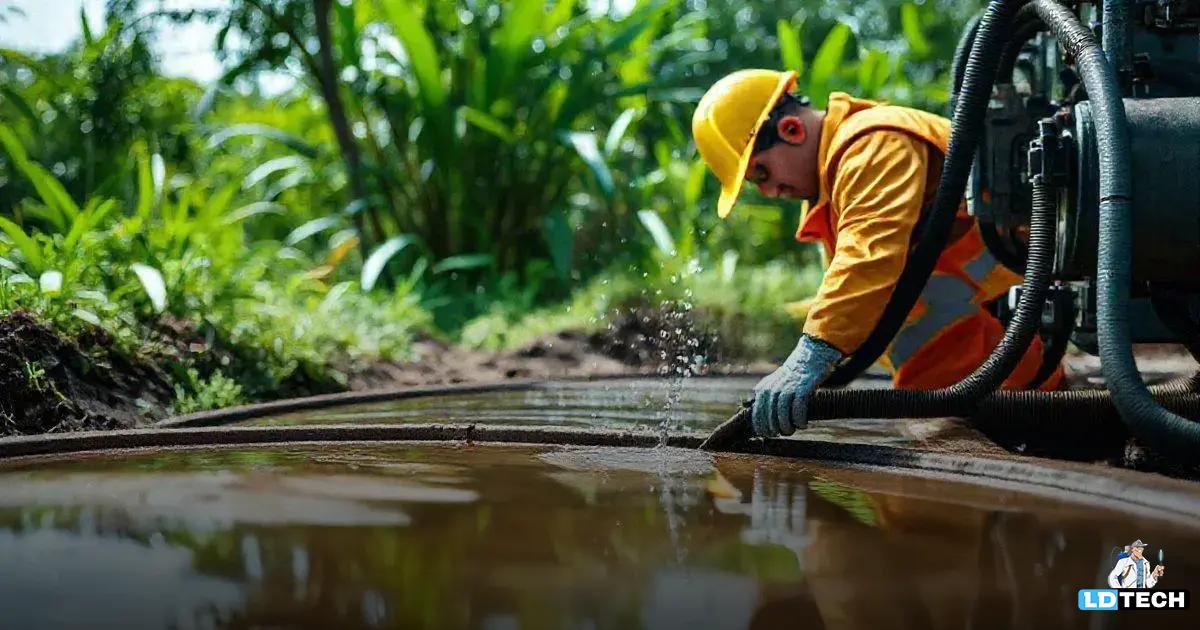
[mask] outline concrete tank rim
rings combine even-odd
[[[814,461],[929,479],[936,479],[1014,490],[1081,504],[1088,504],[1145,516],[1150,509],[1155,517],[1194,524],[1200,516],[1200,484],[1150,473],[1010,454],[1003,456],[985,456],[927,451],[895,446],[782,438],[753,441],[731,455]],[[72,454],[95,453],[117,455],[161,449],[273,446],[358,443],[369,444],[528,445],[654,448],[659,442],[659,433],[648,431],[554,427],[488,426],[469,424],[410,424],[402,425],[315,425],[299,426],[162,428],[83,432],[0,438],[0,466],[12,463],[37,463]],[[668,434],[667,446],[696,448],[705,436],[696,433]]]

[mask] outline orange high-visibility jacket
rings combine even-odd
[[[796,235],[799,240],[822,243],[829,258],[828,268],[804,325],[804,332],[849,354],[858,348],[876,325],[907,259],[914,229],[922,210],[934,196],[950,132],[950,121],[927,112],[855,98],[843,93],[832,93],[823,124],[819,150],[820,199],[806,215]],[[942,367],[943,374],[921,386],[953,382],[984,361],[1002,332],[997,321],[983,321],[982,303],[994,300],[1022,279],[998,263],[985,248],[974,221],[962,205],[955,230],[916,306],[881,361],[892,373],[957,326],[956,337],[973,336],[978,343],[958,365]],[[1037,371],[1034,360],[1029,363],[1021,372]]]

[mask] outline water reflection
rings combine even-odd
[[[1169,550],[1171,582],[1187,589],[1200,573],[1192,528],[1001,491],[783,461],[704,455],[693,451],[524,447],[344,446],[179,451],[116,458],[90,457],[0,470],[0,627],[159,627],[714,628],[780,628],[1086,626],[1089,620],[1075,609],[1075,589],[1102,583],[1110,547],[1135,534]]]

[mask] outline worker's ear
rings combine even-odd
[[[789,144],[798,145],[803,144],[807,137],[807,131],[800,117],[793,115],[788,115],[779,119],[777,126],[777,133],[780,138]]]

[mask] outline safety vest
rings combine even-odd
[[[1022,279],[1003,266],[988,252],[973,218],[968,217],[965,203],[959,208],[958,221],[969,226],[943,251],[921,296],[881,360],[894,371],[921,348],[954,324],[979,312],[979,305],[1001,296]],[[796,234],[797,239],[804,242],[821,242],[828,256],[833,254],[837,240],[837,218],[842,213],[831,205],[832,190],[841,155],[863,135],[878,131],[898,131],[922,140],[937,150],[939,160],[931,160],[928,180],[926,206],[933,197],[940,174],[940,164],[948,149],[950,122],[944,118],[918,110],[858,99],[842,93],[833,93],[827,115],[842,116],[824,152],[825,160],[819,165],[822,190],[821,199],[805,216]]]

